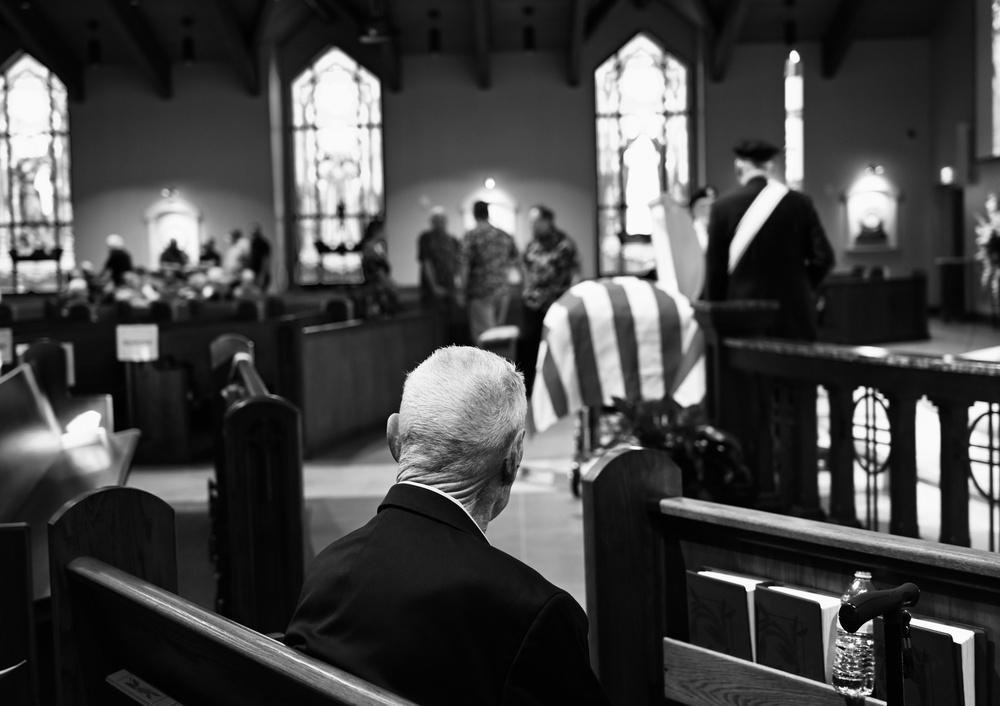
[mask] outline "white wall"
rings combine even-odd
[[[160,196],[161,188],[174,186],[203,213],[203,232],[215,235],[221,248],[224,234],[236,226],[245,230],[250,222],[260,222],[267,235],[275,232],[267,103],[263,97],[250,97],[224,64],[200,64],[193,67],[174,67],[174,97],[168,101],[158,97],[136,71],[107,67],[86,72],[87,100],[70,106],[72,184],[78,261],[90,260],[99,267],[105,256],[104,239],[109,232],[122,234],[137,263],[149,263],[144,213]]]

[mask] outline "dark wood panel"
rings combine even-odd
[[[383,427],[387,417],[398,409],[406,374],[445,342],[443,323],[439,315],[432,312],[421,312],[378,321],[345,323],[303,329],[297,343],[300,378],[297,400],[302,413],[305,454],[312,455],[356,434]]]
[[[826,342],[852,344],[858,345],[924,339],[928,338],[926,277],[921,276],[891,278],[831,277],[822,285],[820,293],[824,302],[818,333],[819,340]]]

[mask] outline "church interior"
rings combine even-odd
[[[613,703],[715,704],[697,672],[704,666],[739,694],[764,674],[767,686],[748,703],[777,703],[775,694],[808,694],[809,703],[840,703],[832,686],[699,647],[683,578],[699,564],[841,595],[856,569],[870,569],[879,589],[915,581],[924,591],[913,612],[976,627],[978,678],[965,674],[965,704],[1000,704],[998,589],[1000,528],[1000,244],[1000,8],[984,0],[0,0],[0,703],[109,703],[129,692],[116,669],[185,703],[206,703],[197,682],[216,681],[251,703],[405,703],[364,684],[293,665],[260,635],[282,633],[313,555],[370,520],[397,474],[385,437],[385,419],[398,408],[405,375],[441,345],[471,342],[460,306],[428,304],[419,238],[437,212],[458,239],[475,225],[473,204],[483,201],[522,253],[532,240],[533,209],[544,203],[577,247],[581,281],[664,276],[656,245],[700,188],[734,191],[733,145],[749,137],[781,146],[774,176],[810,197],[837,263],[816,292],[817,342],[775,341],[764,336],[773,309],[681,296],[678,355],[697,362],[700,387],[661,379],[644,401],[694,403],[721,436],[687,436],[683,418],[658,408],[660,450],[700,449],[692,470],[622,446],[644,444],[639,422],[603,394],[563,368],[564,391],[536,382],[524,454],[507,509],[488,527],[488,540],[573,595],[591,619],[591,660]],[[172,609],[115,620],[114,593],[88,562],[109,564],[183,598]],[[247,627],[248,657],[223,641],[201,643],[215,612]],[[184,624],[180,649],[165,637],[148,665],[123,646]],[[375,248],[386,278],[373,280],[366,235],[375,220],[382,226]],[[890,675],[882,684],[867,704],[900,703]],[[526,311],[516,295],[501,325],[524,326]],[[273,685],[313,700],[260,700]],[[67,424],[99,412],[82,443]],[[100,502],[103,485],[142,493]],[[329,678],[338,684],[313,694],[303,684]],[[123,252],[130,261],[122,280],[111,263]],[[112,617],[81,617],[89,600]],[[512,338],[492,348],[514,359]],[[241,685],[248,663],[267,666]],[[262,267],[249,265],[263,241]],[[149,513],[143,531],[127,523]]]

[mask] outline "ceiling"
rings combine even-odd
[[[567,81],[576,83],[580,72],[572,65],[587,37],[621,4],[632,4],[641,10],[656,5],[665,6],[705,32],[711,78],[723,80],[736,44],[795,41],[822,43],[824,75],[834,75],[855,40],[930,37],[948,0],[0,0],[0,59],[26,49],[58,74],[76,100],[85,98],[85,70],[107,65],[128,65],[143,73],[157,94],[171,96],[173,71],[193,61],[228,62],[249,93],[261,91],[259,54],[268,43],[280,42],[305,23],[318,22],[376,40],[391,90],[402,89],[399,56],[437,52],[467,56],[475,65],[480,86],[490,86],[490,58],[493,53],[531,50],[561,52],[567,56]]]

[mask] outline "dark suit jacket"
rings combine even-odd
[[[834,265],[834,254],[810,199],[800,192],[791,191],[782,199],[751,242],[733,273],[728,273],[729,247],[740,220],[766,184],[764,177],[758,177],[736,190],[719,198],[712,206],[708,229],[709,238],[706,259],[706,299],[713,301],[757,299],[777,300],[780,308],[775,324],[768,334],[778,337],[805,340],[816,340],[816,318],[813,291]]]
[[[306,578],[300,601],[284,637],[287,644],[425,706],[507,704],[609,704],[589,664],[586,615],[573,598],[523,563],[490,545],[462,507],[427,489],[399,483],[391,488],[374,518],[365,526],[330,545],[318,555]]]

